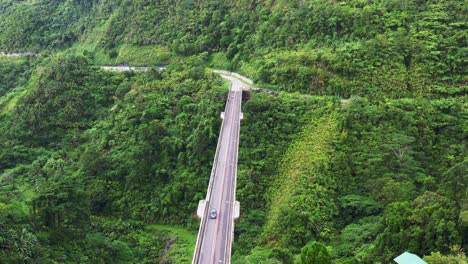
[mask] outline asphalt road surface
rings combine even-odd
[[[223,126],[219,140],[218,156],[215,160],[215,166],[213,175],[211,192],[207,196],[207,201],[206,205],[208,208],[204,217],[207,221],[202,221],[206,226],[200,229],[203,233],[201,237],[201,241],[199,249],[199,260],[194,262],[203,264],[214,263],[230,263],[234,224],[234,217],[233,213],[234,209],[236,181],[237,175],[237,166],[239,138],[242,91],[243,84],[238,80],[232,77],[223,74],[222,77],[231,81],[232,85],[229,93],[224,116]],[[217,210],[217,218],[211,219],[209,215],[213,208]]]

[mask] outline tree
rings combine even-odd
[[[279,260],[281,263],[286,264],[293,264],[294,262],[293,254],[292,254],[290,250],[286,248],[282,248],[276,247],[277,248],[273,248],[271,253],[269,256],[269,258]]]
[[[377,239],[375,255],[386,261],[390,261],[397,254],[406,250],[422,255],[437,251],[444,253],[449,251],[449,245],[461,244],[461,237],[457,227],[457,222],[458,214],[454,202],[441,195],[431,192],[425,192],[414,200],[412,203],[406,202],[396,202],[387,206],[385,213],[385,228]]]
[[[331,260],[332,260],[325,245],[319,242],[315,241],[308,244],[301,249],[301,258],[302,264],[332,264]]]
[[[468,263],[468,259],[463,251],[460,246],[453,246],[451,249],[452,253],[448,255],[444,255],[439,252],[432,252],[429,256],[425,256],[423,259],[429,264],[466,264]]]
[[[66,130],[73,129],[82,129],[86,128],[86,124],[85,119],[91,117],[93,113],[90,112],[94,105],[91,91],[89,90],[91,83],[89,79],[92,73],[89,63],[85,57],[68,54],[58,54],[50,59],[34,78],[32,84],[32,88],[25,96],[20,99],[22,101],[16,111],[20,122],[24,127],[25,130],[31,131],[36,138],[54,139],[54,136],[62,137]]]
[[[33,213],[36,218],[40,228],[50,231],[54,236],[54,238],[57,242],[69,239],[76,239],[76,237],[83,234],[81,230],[88,228],[90,221],[89,198],[84,190],[84,183],[80,177],[72,176],[65,174],[58,174],[48,179],[40,188],[37,195],[33,201]]]

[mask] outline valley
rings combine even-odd
[[[466,135],[467,127],[466,64],[466,8],[463,1],[306,1],[185,1],[61,1],[22,1],[0,0],[0,195],[0,263],[192,263],[200,222],[196,216],[199,201],[206,199],[222,124],[221,111],[229,124],[237,123],[225,108],[231,84],[218,73],[231,73],[239,87],[246,87],[236,112],[242,112],[243,119],[238,134],[238,148],[221,146],[222,158],[236,149],[236,172],[221,162],[220,168],[233,173],[224,180],[235,183],[235,199],[241,206],[230,249],[199,263],[214,263],[229,252],[231,264],[270,263],[393,263],[393,259],[408,250],[430,263],[466,263],[468,225]],[[226,223],[220,182],[214,183],[217,199],[208,209],[217,208],[217,220],[204,218],[213,223]],[[213,231],[207,241],[222,247],[227,243],[217,243]]]

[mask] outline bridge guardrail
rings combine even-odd
[[[227,240],[227,248],[231,250],[229,250],[225,251],[225,259],[228,259],[227,254],[231,254],[232,245],[234,237],[234,224],[235,220],[232,216],[232,213],[231,215],[231,219],[228,221],[232,221],[232,224],[228,226],[230,227],[227,233],[230,233],[230,240]],[[236,202],[236,195],[237,175],[237,169],[236,169],[234,174],[233,185],[234,185],[233,192],[233,209],[234,209]],[[239,144],[238,146],[237,144],[235,158],[236,156],[235,164],[238,164],[238,162]],[[236,130],[238,140],[240,140],[240,125],[239,125],[237,131]],[[242,101],[242,96],[241,96],[237,99],[240,101],[239,104],[241,107]],[[240,122],[241,121],[239,118],[239,124]]]

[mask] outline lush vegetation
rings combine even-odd
[[[301,124],[303,130],[291,132],[288,122],[272,119],[282,115],[282,111],[274,108],[275,100],[268,100],[268,107],[263,109],[269,118],[246,118],[244,127],[253,128],[251,124],[263,119],[264,133],[243,132],[253,139],[241,141],[241,152],[249,161],[240,165],[247,167],[247,171],[241,170],[238,191],[244,209],[243,218],[236,227],[238,232],[237,249],[240,254],[247,254],[252,257],[242,257],[239,263],[253,263],[261,259],[266,263],[272,263],[276,257],[273,252],[280,250],[295,254],[310,241],[319,241],[329,246],[330,254],[337,263],[372,263],[377,260],[388,263],[396,256],[407,250],[423,256],[439,251],[443,254],[452,254],[452,246],[466,245],[466,161],[463,143],[466,124],[461,121],[466,114],[463,99],[407,99],[389,100],[375,104],[364,98],[355,97],[341,105],[332,100],[310,103],[311,108],[305,116],[307,121]],[[280,138],[273,135],[278,130],[283,130],[282,135],[295,135],[293,140],[284,148],[277,142]],[[255,106],[261,98],[256,98],[244,105],[244,112],[258,116]],[[270,160],[278,146],[280,151],[274,160]],[[258,246],[268,248],[268,252],[260,250]],[[302,114],[299,105],[295,113]],[[297,114],[289,120],[297,120]],[[252,177],[245,183],[244,177]],[[276,125],[268,128],[269,122]],[[282,109],[289,113],[287,106]]]
[[[327,0],[313,1],[226,1],[214,0],[196,1],[180,0],[176,2],[164,0],[159,2],[122,0],[112,1],[20,1],[2,0],[0,6],[0,49],[17,50],[37,50],[65,48],[73,46],[94,56],[98,63],[122,63],[159,64],[169,62],[174,55],[186,56],[206,52],[213,57],[213,65],[221,65],[240,70],[260,82],[278,85],[284,90],[323,95],[331,94],[346,97],[357,95],[376,99],[421,96],[441,97],[466,93],[465,76],[466,72],[463,60],[466,55],[466,6],[463,1],[404,1],[384,0],[365,2],[356,0],[341,2]]]
[[[206,187],[207,178],[198,175],[208,175],[217,137],[216,132],[219,125],[218,112],[222,107],[223,100],[213,87],[225,85],[219,79],[201,72],[193,72],[194,66],[183,66],[179,71],[160,73],[156,71],[141,75],[108,73],[96,70],[85,57],[66,54],[59,54],[41,62],[31,78],[26,93],[20,93],[15,106],[1,115],[0,163],[2,188],[0,193],[2,210],[0,219],[2,227],[1,258],[11,262],[22,261],[97,262],[107,263],[113,260],[123,262],[135,260],[152,262],[164,257],[162,253],[166,242],[164,232],[148,232],[144,230],[145,224],[157,222],[161,223],[182,224],[193,229],[197,223],[190,212],[194,211]]]
[[[223,109],[227,84],[207,70],[208,66],[240,71],[263,86],[282,91],[278,96],[254,92],[243,104],[245,119],[242,123],[237,196],[241,204],[241,219],[236,224],[232,263],[391,263],[393,258],[405,251],[416,253],[430,263],[466,263],[468,220],[466,140],[467,127],[466,86],[466,4],[462,1],[319,1],[223,1],[219,0],[137,1],[126,0],[106,1],[24,1],[0,0],[0,51],[31,51],[41,53],[38,57],[0,57],[0,263],[190,263],[198,221],[193,217],[197,204],[205,195],[220,124],[219,113]],[[100,70],[96,65],[123,63],[154,66],[171,63],[164,72],[154,70],[144,73],[111,73]]]
[[[30,66],[30,62],[29,58],[16,58],[4,57],[0,55],[0,98],[13,89],[22,86],[26,85],[29,79],[30,72],[29,70]]]

